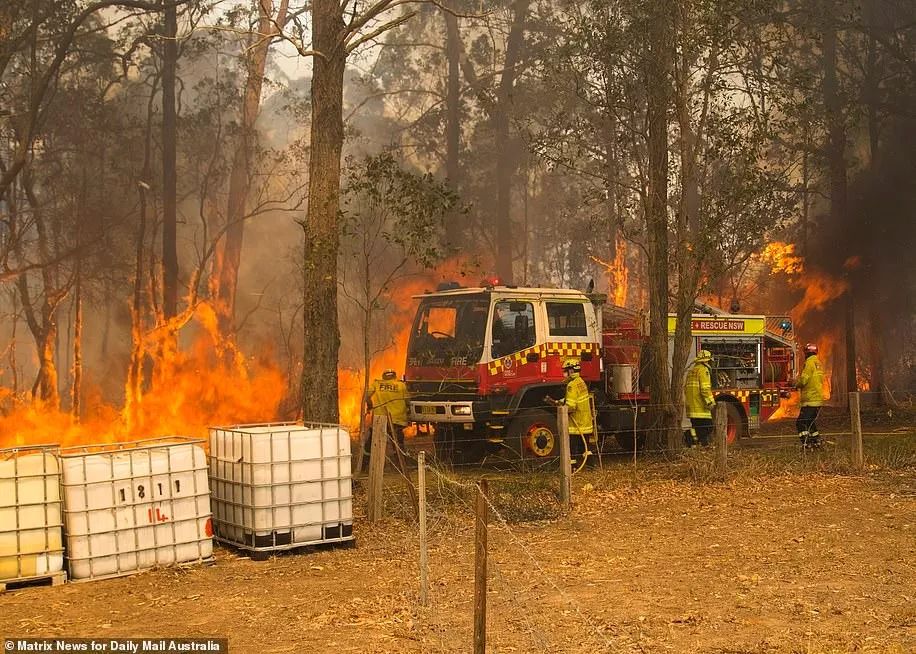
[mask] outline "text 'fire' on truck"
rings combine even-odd
[[[405,377],[410,395],[410,420],[433,425],[438,457],[457,462],[470,462],[500,450],[522,459],[547,460],[559,454],[556,410],[547,404],[545,396],[563,397],[565,387],[564,362],[579,361],[582,376],[594,398],[597,432],[595,446],[604,448],[611,439],[627,450],[642,447],[648,431],[659,424],[647,388],[644,362],[648,360],[646,324],[638,312],[605,304],[606,296],[567,289],[502,286],[497,280],[485,280],[480,287],[468,288],[453,282],[441,284],[436,292],[421,294],[409,341]],[[750,435],[775,412],[792,383],[796,354],[789,320],[783,317],[728,315],[706,307],[711,313],[693,315],[690,361],[701,348],[713,352],[712,378],[716,399],[727,407],[729,440],[733,442]],[[675,323],[671,316],[668,327],[672,335]]]

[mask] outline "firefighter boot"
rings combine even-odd
[[[809,447],[810,431],[803,431],[799,432],[799,436],[800,444],[803,449]]]

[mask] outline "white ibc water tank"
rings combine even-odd
[[[610,366],[612,378],[612,389],[615,394],[629,394],[633,392],[633,365],[614,364]]]
[[[205,560],[212,557],[212,527],[206,457],[200,441],[178,437],[170,437],[128,443],[70,448],[61,451],[67,560],[71,578],[84,579],[128,574],[154,566]]]
[[[210,428],[209,452],[215,535],[218,539],[247,550],[266,551],[295,548],[302,545],[352,540],[352,494],[350,436],[345,427],[333,425],[284,423]]]
[[[60,470],[55,445],[0,449],[0,580],[5,581],[50,575],[63,569],[62,514],[60,492]]]

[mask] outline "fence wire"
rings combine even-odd
[[[427,525],[430,543],[465,542],[470,567],[473,551],[474,498],[477,492],[476,477],[485,476],[491,481],[487,504],[493,519],[491,531],[499,536],[490,540],[488,579],[499,592],[489,597],[488,633],[490,644],[498,650],[502,641],[524,651],[552,652],[565,651],[559,635],[542,619],[551,598],[542,591],[548,587],[564,608],[561,620],[589,641],[590,651],[625,649],[632,643],[613,642],[601,620],[570,592],[571,588],[543,564],[516,525],[527,524],[537,530],[537,521],[559,519],[565,514],[557,499],[559,476],[557,459],[519,463],[516,454],[506,447],[474,462],[449,462],[436,458],[436,444],[430,434],[408,439],[404,448],[398,448],[396,439],[389,439],[386,454],[388,467],[396,473],[385,476],[385,513],[412,522],[416,516],[403,486],[414,483],[418,450],[427,451]],[[762,428],[761,433],[728,448],[728,462],[737,472],[743,466],[754,475],[777,475],[788,471],[848,474],[850,470],[851,415],[841,407],[827,406],[817,420],[826,447],[814,451],[801,447],[792,416]],[[867,469],[916,468],[916,408],[904,404],[872,406],[869,398],[861,401],[863,434]],[[581,479],[584,484],[601,483],[603,476],[625,471],[684,480],[713,481],[714,448],[690,448],[674,454],[666,448],[647,447],[634,454],[616,447],[597,457],[595,469],[583,471]],[[454,589],[429,584],[430,610],[454,608]],[[508,567],[496,559],[525,562],[525,575]],[[430,580],[436,579],[435,565],[431,565]],[[660,436],[668,431],[658,427],[653,430]],[[407,465],[402,470],[397,450]],[[583,484],[574,486],[573,500]],[[477,442],[491,444],[489,439],[480,438]],[[896,398],[908,397],[898,391]],[[470,614],[466,626],[470,634]],[[468,587],[459,592],[472,593]],[[449,648],[441,641],[443,652]]]

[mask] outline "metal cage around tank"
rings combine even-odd
[[[352,541],[352,484],[350,434],[341,424],[283,422],[236,425],[210,428],[210,477],[213,494],[214,529],[217,540],[247,551],[262,553],[292,549],[304,546]]]
[[[0,449],[0,586],[58,575],[63,579],[63,515],[60,488],[60,465],[57,457],[58,445],[53,444],[23,446]]]
[[[156,566],[212,561],[212,528],[209,485],[203,439],[169,436],[135,441],[84,445],[60,449],[60,456],[67,566],[72,580],[86,580],[129,575]]]

